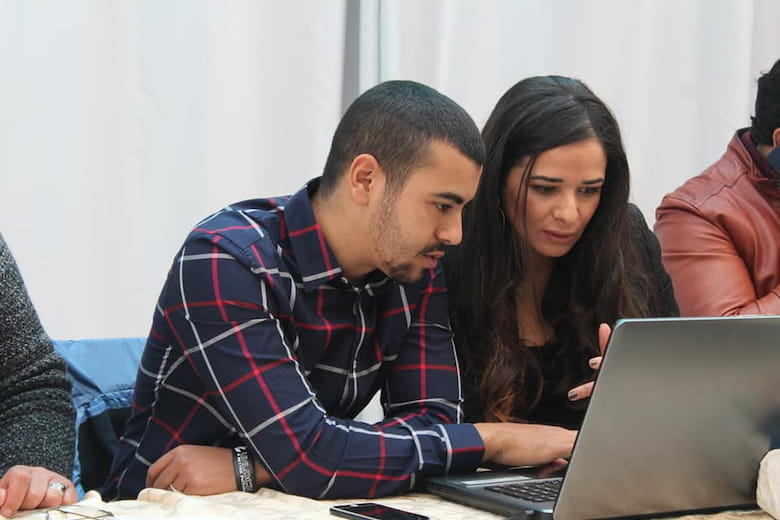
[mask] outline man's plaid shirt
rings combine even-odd
[[[278,487],[288,492],[315,497],[368,497],[408,491],[428,475],[475,469],[481,462],[484,446],[473,425],[457,424],[461,418],[461,386],[447,312],[446,291],[440,267],[427,272],[418,284],[403,286],[375,270],[358,288],[345,279],[316,222],[309,198],[318,185],[317,179],[293,196],[237,203],[205,219],[191,233],[176,258],[160,297],[136,382],[133,409],[104,492],[106,497],[133,497],[144,487],[148,466],[178,444],[230,446],[244,444],[267,469]],[[374,426],[351,420],[380,389],[386,418]]]

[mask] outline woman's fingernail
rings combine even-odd
[[[597,359],[595,358],[593,358],[588,361],[588,365],[593,368],[594,367],[595,367],[597,363]]]
[[[577,396],[577,392],[575,391],[570,391],[567,395],[568,399],[570,400],[574,400]]]

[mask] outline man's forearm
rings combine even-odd
[[[254,468],[255,476],[255,483],[258,488],[265,486],[271,483],[272,479],[271,475],[268,472],[263,465],[259,463],[256,459],[253,459]]]
[[[500,423],[479,423],[474,425],[482,439],[485,446],[483,460],[513,466],[545,464],[559,458],[569,458],[577,432],[558,427],[534,424]]]

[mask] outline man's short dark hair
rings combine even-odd
[[[755,115],[752,119],[752,123],[751,134],[755,142],[760,145],[773,146],[772,135],[773,131],[780,126],[780,59],[773,66],[771,70],[763,75],[758,80],[758,85],[755,108]]]
[[[361,154],[372,154],[387,174],[388,190],[395,192],[401,188],[412,170],[424,164],[429,143],[439,141],[453,146],[480,166],[484,161],[484,147],[478,128],[465,110],[452,100],[434,89],[413,81],[387,81],[367,90],[350,105],[335,131],[319,189],[323,197],[332,193],[340,177],[347,169],[355,157]]]

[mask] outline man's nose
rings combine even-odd
[[[438,240],[447,245],[458,245],[462,240],[462,216],[461,212],[457,211],[452,213],[451,218],[447,218],[443,220],[437,230],[436,237]]]

